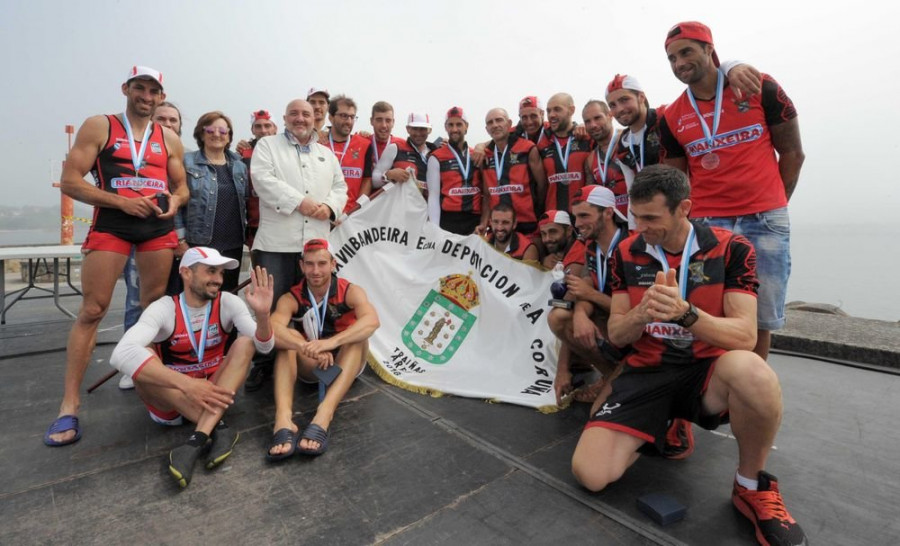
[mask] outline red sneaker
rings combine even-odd
[[[679,460],[684,459],[690,456],[694,450],[694,441],[691,422],[683,419],[674,419],[671,424],[667,432],[665,445],[662,453],[665,458],[675,460]]]
[[[808,545],[808,541],[804,532],[788,512],[779,491],[777,479],[773,475],[761,470],[758,475],[758,491],[752,491],[747,489],[735,482],[733,487],[732,500],[734,507],[754,524],[757,541],[762,545],[783,546]]]

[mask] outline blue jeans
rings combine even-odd
[[[784,310],[786,290],[791,268],[790,247],[790,221],[787,207],[759,213],[734,217],[707,217],[698,219],[712,227],[721,227],[746,237],[755,247],[757,258],[757,275],[760,284],[758,296],[758,329],[768,331],[782,329],[785,321]]]
[[[126,290],[125,310],[124,319],[124,330],[126,331],[138,321],[142,312],[140,297],[140,286],[138,273],[135,262],[135,251],[133,247],[124,268],[124,275]]]

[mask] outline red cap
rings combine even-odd
[[[271,114],[266,110],[263,109],[255,111],[251,115],[251,124],[260,119],[271,120]]]
[[[323,249],[331,253],[331,248],[328,241],[325,239],[319,238],[310,240],[304,245],[303,249],[303,253],[319,250]]]
[[[455,117],[460,118],[465,122],[468,123],[468,119],[462,107],[454,106],[447,111],[446,118],[448,120]]]
[[[537,96],[527,96],[520,100],[519,105],[519,109],[531,107],[539,109],[543,109],[540,101]]]
[[[714,47],[714,44],[711,31],[707,26],[699,22],[693,21],[689,21],[676,24],[669,31],[665,43],[665,49],[668,50],[669,45],[676,40],[685,39],[689,39],[709,44]],[[719,59],[714,49],[712,55],[715,66],[719,66]]]
[[[638,92],[643,92],[643,89],[637,79],[631,76],[625,75],[617,74],[608,85],[606,91],[607,99],[612,92],[622,89],[626,89]]]
[[[572,226],[570,215],[566,211],[554,210],[548,210],[542,214],[538,223],[539,227],[543,226],[550,223],[555,223],[566,226]]]

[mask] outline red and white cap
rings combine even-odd
[[[408,115],[406,126],[409,127],[420,128],[424,128],[431,129],[430,117],[424,113],[413,112]]]
[[[321,94],[325,95],[326,100],[330,100],[330,94],[326,88],[311,87],[307,94],[307,101],[311,97],[316,94]]]
[[[666,51],[672,42],[682,39],[689,39],[704,43],[707,43],[714,47],[711,30],[705,25],[699,22],[693,21],[689,21],[676,24],[668,31],[665,43]],[[717,53],[713,50],[712,57],[716,67],[720,65]]]
[[[126,80],[126,83],[136,78],[151,79],[157,82],[162,88],[163,84],[163,78],[162,73],[150,67],[135,65],[129,70]]]
[[[533,107],[543,111],[543,106],[540,100],[537,96],[527,96],[519,101],[519,109]]]
[[[631,76],[625,75],[617,74],[608,85],[606,91],[606,97],[608,98],[611,93],[618,90],[623,89],[631,90],[637,92],[643,92],[643,89],[637,79]]]
[[[223,256],[216,250],[211,248],[198,246],[190,248],[186,251],[181,259],[180,267],[189,267],[196,264],[200,264],[218,267],[221,266],[228,270],[238,268],[240,264],[237,260]]]
[[[570,215],[566,211],[556,210],[548,210],[542,214],[538,223],[539,227],[551,223],[555,223],[566,226],[572,226]]]
[[[316,239],[312,239],[305,243],[303,249],[304,254],[308,252],[324,249],[330,253],[332,253],[331,247],[327,239],[318,238]]]
[[[461,118],[464,122],[468,123],[467,117],[462,107],[454,106],[447,111],[446,116],[447,121],[452,118]]]
[[[587,185],[579,189],[575,194],[572,200],[573,204],[579,202],[586,202],[596,206],[607,208],[611,208],[614,212],[622,221],[627,222],[627,218],[620,212],[616,206],[615,196],[611,190],[603,186],[595,185]]]
[[[271,120],[271,115],[269,111],[264,109],[259,110],[255,111],[251,114],[251,124],[260,119]]]

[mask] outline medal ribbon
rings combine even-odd
[[[685,245],[683,250],[678,281],[679,288],[682,299],[687,299],[687,285],[689,266],[689,262],[691,254],[691,250],[695,237],[694,226],[691,224]],[[656,245],[655,248],[660,257],[661,265],[662,263],[663,272],[667,273],[670,269],[664,249],[660,245]]]
[[[372,135],[372,141],[373,151],[374,163],[377,164],[379,157],[379,153],[377,149],[377,141],[375,135]],[[390,144],[392,140],[392,135],[389,134],[389,136],[385,145],[386,146]]]
[[[614,251],[619,241],[622,232],[621,230],[617,230],[610,243],[609,248],[605,256],[602,254],[599,243],[597,242],[596,255],[598,266],[598,284],[600,293],[604,293],[607,275],[608,259]]]
[[[496,144],[493,151],[495,164],[494,167],[496,174],[498,185],[500,184],[501,179],[505,160],[506,154],[509,148],[508,142],[503,151],[498,157],[497,149]]]
[[[597,162],[598,171],[601,176],[601,181],[602,185],[606,184],[608,164],[611,157],[613,147],[616,141],[617,131],[614,127],[613,132],[604,158],[601,162],[599,145],[597,151]]]
[[[180,310],[187,330],[187,334],[197,359],[198,363],[202,363],[206,345],[209,321],[211,312],[211,302],[207,302],[204,313],[205,313],[204,319],[199,337],[199,344],[193,333],[193,327],[190,315],[182,293],[179,297]]]
[[[346,157],[348,149],[352,135],[344,143],[344,147],[341,153],[341,157],[339,161],[339,165],[342,166],[345,157]],[[336,155],[335,147],[335,143],[332,135],[329,130],[329,146],[332,151]],[[376,161],[377,163],[377,156]]]
[[[562,172],[566,172],[568,168],[568,157],[569,159],[571,145],[573,138],[571,135],[567,137],[567,141],[564,154],[558,140],[558,139],[554,133],[553,137],[553,141],[556,147],[558,154],[558,156],[562,162]]]
[[[330,293],[331,282],[329,281],[328,288],[320,304],[317,302],[312,292],[308,286],[307,287],[308,296],[311,303],[313,304],[312,308],[317,321],[318,333],[319,340],[322,338],[324,327],[324,321],[327,310],[327,303]]]
[[[634,151],[633,141],[634,135],[630,131],[628,135],[629,139],[628,145],[632,156],[635,160],[637,172],[641,172],[644,166],[644,146],[643,137],[642,135],[640,146],[640,154],[639,159],[636,155]],[[646,128],[644,133],[646,135]]]
[[[687,89],[687,95],[691,105],[698,119],[699,124],[703,131],[707,143],[709,147],[707,153],[713,152],[714,139],[718,131],[721,115],[724,84],[724,75],[722,71],[718,69],[717,74],[717,88],[715,100],[715,110],[713,118],[713,126],[711,131],[699,109],[696,101],[689,86]]]
[[[449,143],[449,148],[455,157],[459,165],[460,170],[463,176],[463,184],[467,186],[469,185],[469,174],[471,166],[471,159],[466,150],[466,159],[465,168],[463,168],[463,164],[460,156],[453,145]]]
[[[138,172],[142,165],[152,128],[153,123],[149,121],[145,129],[143,138],[141,142],[141,146],[139,150],[135,149],[135,141],[130,122],[127,117],[127,113],[123,112],[124,125],[132,158],[132,162],[135,172],[135,176],[139,176]]]

